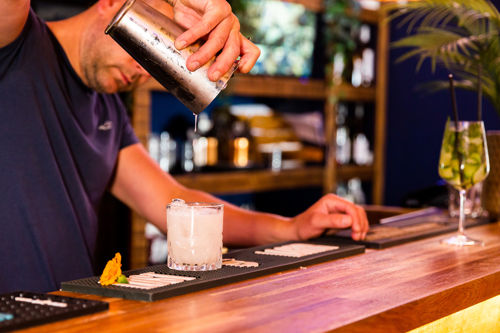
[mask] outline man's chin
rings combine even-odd
[[[114,85],[110,85],[94,84],[90,84],[86,86],[90,87],[89,88],[98,93],[108,94],[112,94],[118,92],[118,86]]]
[[[111,84],[107,85],[96,85],[90,88],[99,93],[108,94],[113,94],[115,93],[127,91],[126,88],[127,87],[120,86],[116,84]]]
[[[144,83],[144,81],[138,80],[136,81],[134,81],[129,84],[125,86],[122,86],[118,88],[118,92],[128,92],[133,90],[143,83]]]
[[[135,81],[126,85],[118,83],[119,82],[114,82],[107,84],[96,84],[92,87],[90,88],[92,89],[99,93],[111,94],[123,92],[128,92],[134,90],[137,86],[141,84],[143,82]]]

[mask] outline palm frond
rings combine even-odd
[[[457,88],[476,90],[477,84],[478,68],[481,68],[483,93],[491,101],[500,116],[500,14],[493,4],[488,0],[421,0],[409,2],[405,4],[393,4],[385,7],[390,11],[389,20],[400,18],[400,25],[407,25],[408,36],[392,43],[392,47],[410,49],[397,59],[398,62],[413,58],[417,58],[416,70],[419,71],[426,60],[430,61],[432,73],[436,70],[437,66],[443,66],[455,75]],[[429,92],[448,88],[448,80],[428,83],[423,85]]]
[[[489,1],[483,0],[464,0],[460,1],[452,0],[421,0],[419,1],[412,1],[405,4],[394,3],[384,8],[391,13],[388,18],[390,20],[403,16],[401,24],[408,25],[409,32],[416,26],[442,26],[447,24],[454,20],[457,20],[457,25],[464,27],[472,26],[476,25],[478,21],[487,20],[500,27],[500,14],[496,8]]]
[[[457,32],[447,30],[438,28],[424,27],[419,29],[419,34],[409,36],[392,43],[392,47],[408,47],[413,49],[396,60],[400,62],[416,55],[426,58],[430,58],[431,62],[435,63],[439,57],[445,63],[454,62],[464,65],[467,60],[473,53],[477,52],[477,46],[475,41]],[[433,71],[436,69],[433,65]]]

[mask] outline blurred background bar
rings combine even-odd
[[[262,55],[250,74],[234,76],[227,89],[199,116],[198,131],[194,133],[194,118],[190,112],[154,80],[122,97],[128,106],[136,133],[165,172],[171,173],[183,184],[210,192],[242,207],[292,216],[301,212],[326,193],[335,193],[359,204],[421,208],[429,206],[447,207],[448,190],[438,175],[438,160],[445,120],[450,113],[449,93],[445,90],[433,93],[418,88],[419,84],[435,80],[446,80],[448,71],[439,65],[433,73],[429,60],[417,72],[418,58],[411,58],[402,62],[396,61],[408,50],[391,47],[391,43],[408,35],[407,25],[400,25],[402,17],[388,23],[384,7],[378,1],[318,0],[279,1],[275,0],[229,0],[240,20],[242,32],[261,48]],[[124,268],[135,268],[163,261],[166,255],[162,250],[165,239],[156,229],[109,197],[102,209],[107,229],[102,231],[108,241],[115,227],[125,219],[130,221],[130,228],[121,232],[107,249],[100,250],[104,258],[112,257],[112,251],[120,250],[124,254]],[[33,0],[32,6],[42,17],[52,20],[72,15],[92,4],[92,0],[52,1]],[[457,99],[462,118],[475,118],[477,101],[475,92],[457,89]],[[487,130],[500,129],[500,119],[491,104],[485,99],[483,117]]]

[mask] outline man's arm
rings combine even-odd
[[[272,214],[249,211],[225,202],[224,215],[224,242],[228,244],[248,245],[263,244],[287,240],[305,239],[318,236],[326,229],[353,227],[353,238],[358,239],[365,236],[368,226],[366,216],[361,208],[334,195],[327,195],[321,199],[308,210],[294,218],[288,218]],[[157,226],[166,233],[166,205],[174,198],[179,198],[187,201],[224,202],[209,194],[199,191],[186,188],[180,184],[171,176],[163,171],[150,157],[142,145],[137,144],[124,148],[119,155],[116,175],[111,192],[118,198],[127,204],[138,213]]]
[[[0,3],[0,47],[5,46],[14,41],[16,37],[20,34],[23,28],[27,18],[29,12],[30,4],[30,0],[2,0]]]

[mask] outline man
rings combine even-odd
[[[129,90],[146,80],[149,75],[103,31],[124,0],[100,0],[87,10],[72,18],[46,24],[31,11],[29,0],[2,0],[0,4],[0,111],[3,120],[0,124],[0,264],[3,271],[0,275],[0,292],[15,290],[48,291],[58,289],[61,282],[92,275],[92,261],[97,229],[96,209],[107,190],[164,231],[165,207],[174,197],[192,201],[221,201],[206,193],[185,188],[158,167],[134,135],[123,106],[114,92]],[[363,209],[333,195],[327,195],[303,213],[294,218],[247,211],[226,203],[224,226],[224,240],[226,244],[252,245],[319,236],[325,229],[352,227],[354,239],[362,239],[367,232],[368,224]],[[182,48],[202,37],[208,38],[203,47],[188,59],[187,67],[193,71],[217,54],[217,60],[209,69],[209,78],[215,81],[228,70],[235,59],[240,56],[240,72],[247,73],[259,57],[259,50],[239,33],[239,23],[224,0],[172,0],[173,14],[177,21],[189,29],[176,39],[176,47]]]

